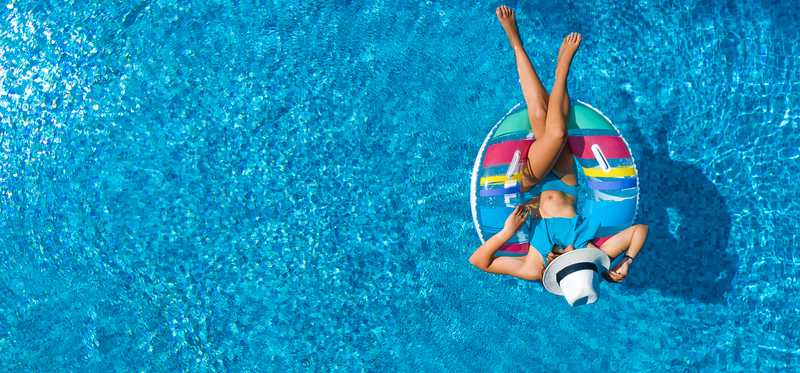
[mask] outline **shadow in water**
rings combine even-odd
[[[667,128],[672,128],[669,117],[663,117],[657,127],[659,132],[648,140],[637,127],[625,135],[636,150],[635,154],[639,173],[641,190],[638,221],[650,226],[648,241],[633,267],[625,286],[636,291],[654,288],[668,296],[677,296],[706,303],[719,303],[730,288],[737,266],[737,259],[733,251],[728,248],[731,220],[725,200],[716,187],[703,173],[701,169],[691,164],[670,159],[667,144]]]

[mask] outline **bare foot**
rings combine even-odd
[[[513,10],[507,6],[503,5],[496,9],[496,15],[508,38],[512,48],[522,47],[522,43],[519,34],[515,18],[515,14]]]
[[[556,77],[566,78],[574,55],[579,47],[582,37],[580,33],[574,32],[569,34],[565,37],[559,50],[556,72]]]
[[[632,260],[627,258],[625,258],[614,268],[608,271],[605,276],[607,280],[618,283],[623,281],[626,277],[628,273],[630,265]]]

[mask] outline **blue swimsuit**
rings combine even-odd
[[[600,226],[600,222],[592,219],[585,219],[577,215],[571,218],[555,217],[540,219],[533,224],[530,244],[545,258],[555,244],[564,248],[572,244],[576,249],[585,247],[591,240],[595,238]]]
[[[533,195],[537,195],[544,191],[553,190],[557,190],[569,195],[576,197],[577,193],[577,186],[569,185],[565,183],[557,176],[553,172],[549,172],[546,177],[539,182],[532,188],[527,192]]]
[[[531,225],[530,243],[542,256],[544,260],[555,244],[564,248],[571,245],[577,249],[585,247],[591,240],[595,238],[600,227],[600,221],[591,218],[587,219],[577,215],[571,218],[554,217],[535,220]],[[551,172],[533,189],[540,189],[534,192],[540,193],[549,190],[557,190],[576,197],[578,187],[566,184],[561,179]]]

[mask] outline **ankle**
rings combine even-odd
[[[524,52],[524,47],[522,42],[521,39],[517,38],[513,39],[510,39],[510,44],[513,50],[517,51],[521,51]]]

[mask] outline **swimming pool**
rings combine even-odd
[[[388,369],[438,371],[547,369],[653,371],[783,370],[800,367],[800,241],[796,176],[800,171],[800,17],[792,2],[717,4],[713,2],[515,2],[524,41],[547,86],[551,84],[558,42],[567,31],[580,30],[586,39],[573,65],[570,93],[608,113],[629,141],[640,168],[642,202],[639,221],[651,224],[651,238],[623,286],[604,286],[597,304],[575,309],[533,284],[481,273],[468,265],[467,254],[478,244],[468,204],[470,166],[488,128],[520,98],[511,53],[493,14],[494,4],[371,1],[300,5],[281,2],[193,2],[148,1],[111,6],[79,1],[63,5],[5,1],[0,30],[0,318],[0,365],[13,370],[331,370]]]

